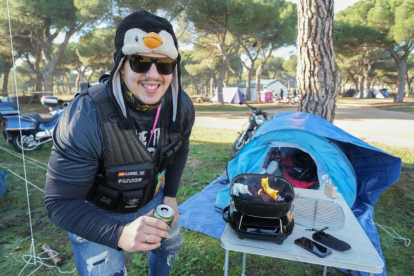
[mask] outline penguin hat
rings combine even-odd
[[[178,43],[172,26],[167,19],[155,15],[144,10],[140,10],[130,14],[121,21],[116,31],[114,60],[115,65],[110,75],[110,88],[116,100],[118,109],[120,109],[124,118],[121,118],[121,124],[123,128],[129,129],[133,124],[128,116],[123,97],[122,95],[120,70],[127,56],[137,54],[162,54],[176,61],[176,65],[172,77],[170,88],[172,95],[173,106],[171,115],[172,121],[170,128],[173,132],[181,132],[180,116],[181,110],[181,82],[180,63],[181,57],[178,51]]]

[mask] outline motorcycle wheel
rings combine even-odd
[[[43,144],[39,144],[39,141],[34,140],[34,136],[32,135],[28,135],[30,136],[23,135],[23,145],[22,145],[20,137],[20,135],[13,136],[12,143],[14,147],[18,152],[22,152],[24,149],[24,152],[29,152],[39,150],[42,148]]]
[[[290,102],[291,105],[295,105],[296,103],[296,102],[293,98]]]
[[[233,158],[237,156],[237,154],[240,150],[246,143],[245,140],[241,142],[239,142],[239,140],[241,135],[239,135],[239,136],[234,143],[231,150],[231,155]]]

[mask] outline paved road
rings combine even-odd
[[[390,111],[369,107],[375,101],[364,101],[365,102],[357,103],[338,103],[334,124],[348,133],[361,139],[368,143],[375,142],[396,146],[409,147],[414,146],[414,114],[401,112]],[[247,120],[246,112],[198,112],[196,114],[195,126],[204,127],[214,127],[219,128],[232,129],[240,131],[243,125]],[[277,106],[276,108],[278,113],[282,113],[296,110],[296,106]],[[273,114],[275,110],[265,110]]]

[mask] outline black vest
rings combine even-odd
[[[126,213],[130,213],[135,212],[147,203],[152,199],[156,190],[158,181],[157,177],[158,173],[163,172],[166,168],[173,160],[175,155],[182,143],[179,133],[172,133],[168,131],[167,119],[162,120],[162,129],[157,147],[154,156],[150,153],[139,139],[134,128],[124,129],[120,122],[120,116],[114,102],[114,100],[109,94],[104,84],[100,83],[89,87],[89,84],[82,84],[80,96],[86,96],[89,101],[93,102],[96,107],[99,121],[101,128],[105,152],[105,157],[102,165],[101,164],[93,186],[87,196],[87,200],[93,201],[99,206],[115,212]]]

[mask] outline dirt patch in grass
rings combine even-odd
[[[21,214],[9,213],[11,214],[8,214],[0,216],[0,221],[1,219],[0,226],[0,231],[10,227],[17,226],[21,225],[27,222],[27,218],[25,215]]]
[[[187,160],[186,165],[185,167],[191,170],[193,170],[198,167],[202,165],[203,165],[204,161],[201,160],[196,158],[196,157],[189,155]]]

